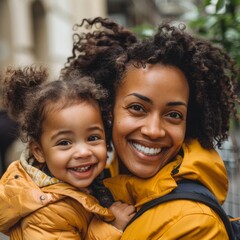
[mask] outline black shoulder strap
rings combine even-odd
[[[129,222],[127,226],[129,226],[134,220],[140,216],[146,211],[151,208],[162,203],[173,200],[190,200],[200,202],[207,205],[208,206],[214,210],[219,216],[223,222],[227,231],[230,240],[234,240],[233,230],[230,222],[228,217],[223,209],[220,204],[208,196],[201,194],[203,193],[191,192],[180,192],[176,191],[175,193],[174,191],[166,195],[152,200],[144,204],[142,207],[134,216]],[[198,183],[196,186],[199,185]],[[197,192],[197,187],[196,190]]]

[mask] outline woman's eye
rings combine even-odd
[[[66,146],[72,144],[70,142],[66,140],[63,140],[59,142],[58,142],[57,146],[58,145]]]
[[[128,107],[128,108],[135,111],[140,112],[145,112],[144,108],[140,105],[138,104],[134,104]]]
[[[183,118],[182,114],[181,114],[177,112],[170,112],[168,115],[169,117],[177,119],[183,119]]]

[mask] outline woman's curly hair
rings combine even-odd
[[[131,63],[136,67],[143,67],[147,64],[155,64],[159,63],[165,65],[175,66],[182,70],[186,77],[190,88],[190,95],[187,119],[187,127],[185,139],[197,138],[204,148],[210,149],[217,145],[219,148],[228,137],[229,131],[230,116],[237,117],[236,105],[240,103],[236,93],[237,83],[237,77],[239,77],[239,71],[236,67],[235,62],[219,47],[215,46],[206,40],[195,37],[188,33],[184,24],[180,24],[176,26],[166,23],[162,23],[152,37],[144,40],[138,39],[134,33],[107,18],[97,18],[93,19],[84,19],[80,25],[74,27],[84,27],[88,29],[93,28],[91,32],[73,34],[74,42],[72,53],[61,73],[62,77],[68,75],[73,69],[77,69],[84,74],[94,77],[96,82],[109,90],[110,95],[109,102],[114,105],[115,91],[121,85],[121,81]]]
[[[71,105],[79,102],[93,100],[97,102],[101,108],[104,126],[106,131],[108,131],[110,122],[109,115],[110,109],[107,102],[108,92],[100,84],[96,84],[92,78],[88,77],[84,77],[76,70],[69,72],[68,77],[68,81],[63,81],[59,80],[49,81],[48,76],[47,69],[41,66],[33,66],[35,65],[22,68],[18,68],[8,67],[4,78],[3,76],[1,81],[2,103],[2,108],[7,111],[8,115],[14,120],[19,123],[21,132],[21,138],[23,142],[28,142],[31,138],[38,142],[39,142],[42,132],[42,124],[48,111],[55,110],[60,110]],[[106,132],[107,146],[110,147],[110,133]]]

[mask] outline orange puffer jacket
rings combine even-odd
[[[121,235],[119,231],[110,225],[99,219],[104,219],[108,221],[113,220],[113,216],[107,209],[102,207],[95,198],[88,194],[78,190],[68,184],[59,182],[41,187],[37,186],[33,180],[23,167],[20,161],[16,161],[11,164],[6,172],[0,180],[0,231],[10,236],[12,240],[44,240],[89,239],[102,239],[106,240],[119,239]],[[95,215],[101,223],[102,228],[98,229],[93,226],[92,230],[96,231],[96,237],[94,232],[90,232],[91,237],[88,236],[88,226],[92,220]]]

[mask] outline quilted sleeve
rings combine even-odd
[[[86,235],[86,240],[118,240],[120,239],[122,235],[122,231],[116,228],[110,224],[106,222],[103,221],[95,216],[92,220],[88,228],[87,237]]]

